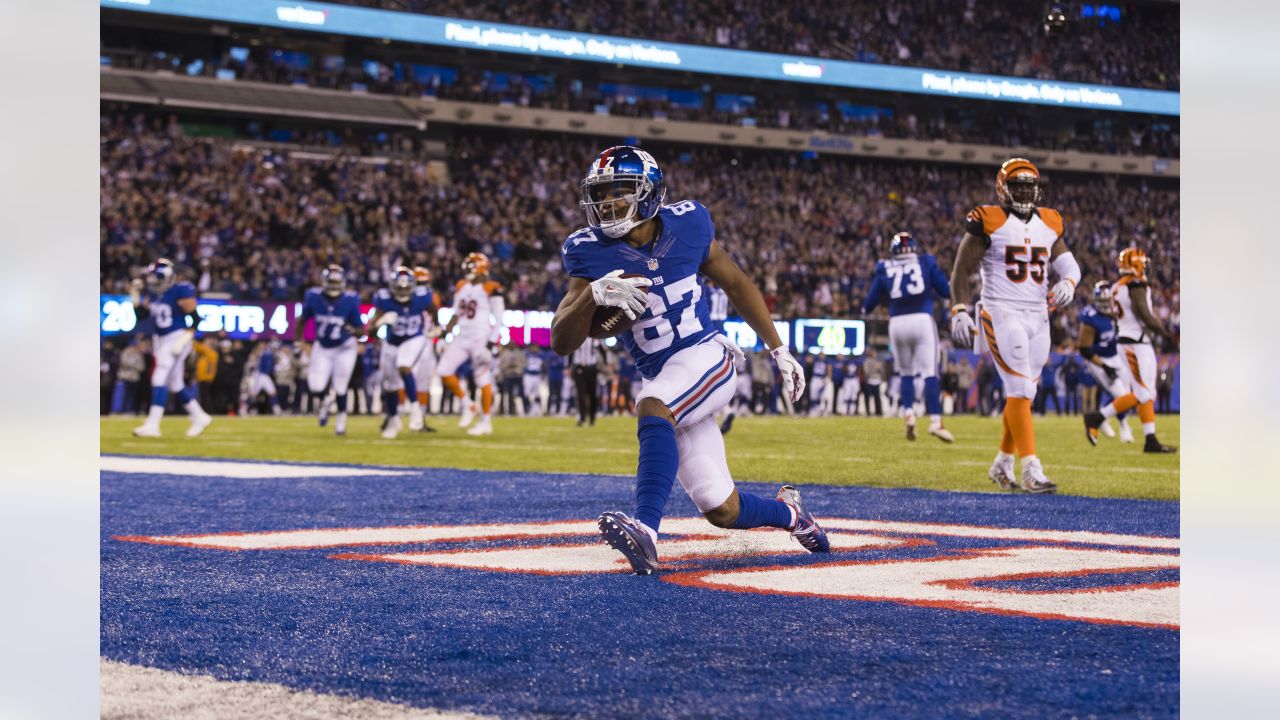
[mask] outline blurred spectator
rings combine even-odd
[[[884,362],[878,357],[875,348],[868,348],[861,369],[861,392],[867,416],[873,415],[872,409],[874,405],[874,416],[883,416],[881,391],[885,376],[886,370]]]
[[[214,398],[213,385],[217,372],[219,360],[219,356],[208,335],[203,335],[193,343],[193,353],[195,360],[193,378],[197,388],[198,399],[202,407],[209,408],[215,406]]]
[[[147,367],[147,353],[149,349],[149,344],[146,338],[135,338],[120,352],[116,377],[116,387],[113,395],[112,414],[124,413],[136,414],[141,411],[142,396],[140,392],[142,379]],[[207,406],[202,399],[202,405]]]

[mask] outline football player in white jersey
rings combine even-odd
[[[1004,384],[1007,399],[1003,415],[1004,428],[999,450],[988,474],[1002,489],[1019,489],[1031,493],[1052,493],[1057,486],[1046,477],[1036,452],[1031,407],[1041,372],[1049,357],[1050,337],[1049,310],[1069,306],[1081,276],[1079,266],[1063,240],[1063,218],[1056,210],[1037,206],[1041,199],[1040,173],[1034,164],[1023,158],[1012,158],[1000,166],[995,182],[999,205],[979,205],[968,213],[965,224],[966,233],[958,250],[951,280],[952,317],[951,328],[954,342],[960,347],[972,346],[976,335],[979,348],[989,352]],[[980,330],[968,306],[972,296],[970,277],[976,270],[981,272],[981,298],[976,309]],[[1023,457],[1021,482],[1014,477],[1014,452]],[[1050,286],[1050,267],[1060,279]]]
[[[1113,299],[1118,329],[1117,347],[1124,359],[1120,364],[1122,375],[1130,392],[1113,400],[1099,411],[1085,414],[1086,438],[1096,446],[1098,430],[1104,421],[1136,405],[1145,436],[1144,453],[1173,453],[1177,448],[1162,444],[1156,436],[1155,414],[1157,359],[1151,340],[1157,335],[1164,337],[1176,348],[1179,339],[1154,316],[1151,306],[1151,288],[1147,281],[1146,270],[1149,259],[1145,252],[1134,246],[1120,252],[1117,262],[1121,277],[1112,287],[1111,294]]]
[[[468,427],[476,417],[479,409],[481,420],[468,431],[468,435],[487,435],[492,433],[491,416],[493,401],[491,344],[499,342],[505,308],[501,285],[489,279],[490,261],[483,253],[473,252],[468,255],[462,265],[467,278],[457,283],[453,301],[453,314],[444,330],[445,335],[457,331],[440,357],[438,369],[444,387],[463,403],[459,427]],[[467,400],[456,375],[457,369],[469,358],[471,359],[475,385],[481,388],[481,407],[477,410],[476,403]],[[496,319],[496,323],[491,323],[490,317]]]

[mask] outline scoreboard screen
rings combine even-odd
[[[864,320],[826,319],[799,319],[794,322],[794,346],[797,351],[810,354],[825,353],[829,356],[861,356],[865,350],[866,330]]]

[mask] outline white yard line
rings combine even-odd
[[[313,720],[317,718],[358,718],[362,720],[485,720],[492,717],[460,712],[418,708],[381,701],[296,690],[272,683],[221,680],[205,675],[193,675],[127,664],[103,659],[100,665],[100,717],[104,720],[168,720],[172,718],[191,720],[257,720],[262,717],[277,720]]]
[[[165,474],[208,477],[227,477],[245,479],[278,478],[348,477],[359,476],[394,476],[415,474],[413,470],[394,470],[377,468],[311,465],[295,465],[280,463],[259,463],[222,460],[197,460],[181,458],[102,456],[100,460],[100,470],[120,473],[143,474]]]

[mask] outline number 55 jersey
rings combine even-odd
[[[570,276],[593,281],[615,270],[646,277],[652,281],[648,296],[648,308],[631,330],[617,337],[635,360],[637,368],[647,381],[655,378],[668,359],[680,350],[700,344],[717,333],[710,319],[710,304],[703,291],[699,270],[708,257],[714,237],[714,226],[707,208],[695,201],[686,200],[661,207],[655,217],[663,226],[654,241],[639,249],[620,239],[610,238],[599,230],[584,228],[573,233],[565,241],[562,252],[565,269]]]
[[[1027,221],[997,205],[979,205],[967,214],[965,225],[966,232],[989,241],[981,263],[981,300],[989,307],[995,305],[1023,308],[1046,308],[1049,283],[1048,272],[1051,249],[1063,233],[1063,219],[1057,211],[1047,208],[1035,208]]]

